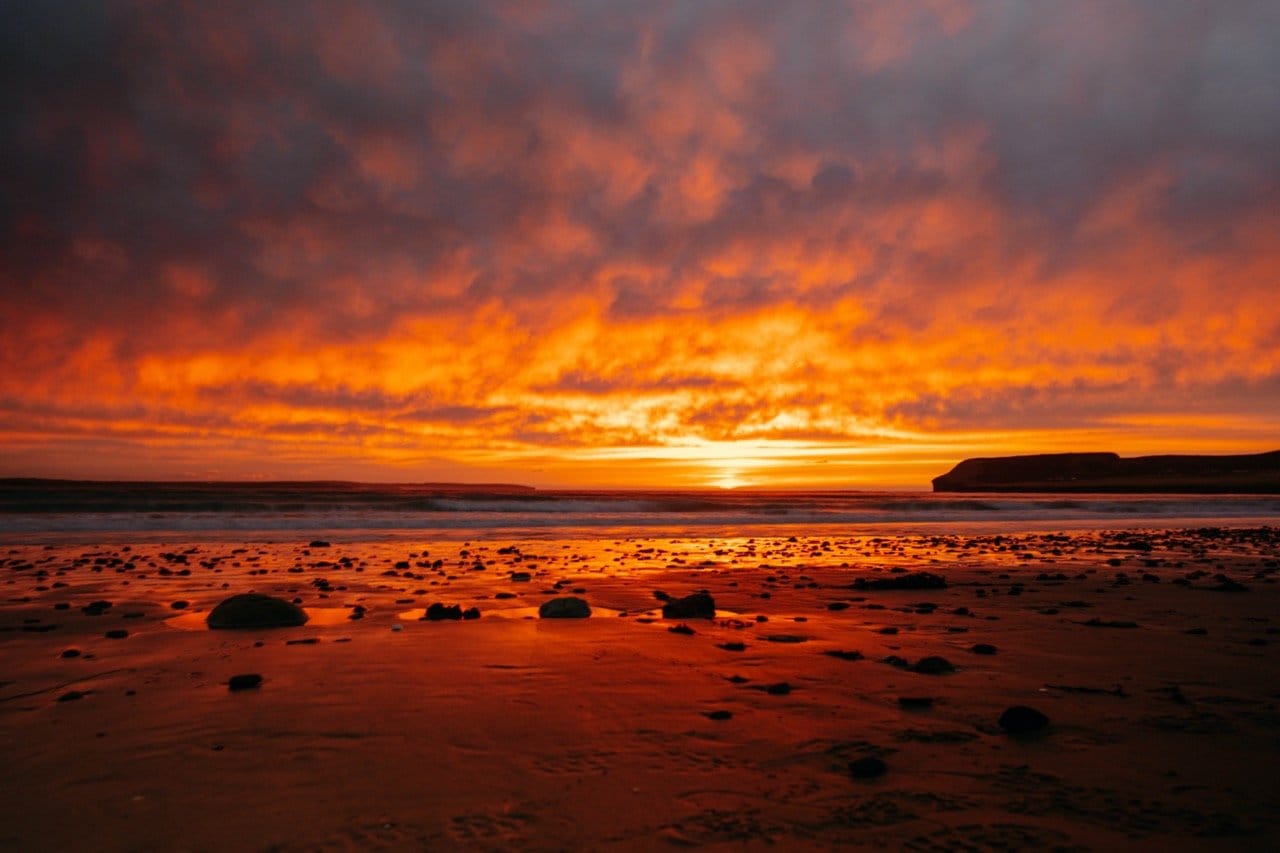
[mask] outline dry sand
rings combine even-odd
[[[1280,849],[1279,530],[990,536],[623,539],[386,543],[7,547],[0,569],[0,736],[5,778],[0,804],[0,847],[21,850],[649,849],[682,844],[737,849],[820,849],[843,845],[913,850]],[[300,599],[313,618],[301,628],[209,631],[203,618],[222,598],[249,590]],[[705,589],[716,598],[716,620],[684,620],[694,633],[671,632],[655,590],[677,597]],[[856,579],[902,578],[905,569],[944,575],[944,590],[857,590]],[[536,607],[553,595],[577,593],[595,609],[590,620],[538,620]],[[1032,705],[1051,719],[1039,735],[1012,736],[996,723],[1012,705]],[[426,622],[416,618],[433,601],[480,608],[479,620]],[[884,760],[883,776],[856,779],[849,764],[872,756]],[[942,656],[956,671],[926,675],[900,666]],[[258,688],[229,691],[232,676],[257,673]],[[901,708],[901,697],[933,698],[929,708]]]

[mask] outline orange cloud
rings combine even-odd
[[[394,5],[331,6],[312,16],[258,6],[170,4],[147,16],[86,17],[75,32],[51,10],[28,12],[51,61],[12,50],[21,77],[0,147],[11,204],[0,209],[0,473],[111,476],[339,476],[384,479],[511,479],[545,484],[920,486],[965,455],[1079,449],[1242,452],[1271,449],[1280,421],[1280,315],[1270,308],[1280,271],[1279,107],[1256,86],[1275,58],[1251,9],[1222,7],[1194,20],[1145,4],[1091,3],[1090,13],[925,0],[913,3],[797,4],[785,16],[747,4],[566,10],[481,3],[409,12]]]

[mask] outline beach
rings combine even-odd
[[[625,536],[477,531],[458,536],[301,538],[284,531],[272,541],[124,541],[9,544],[2,552],[0,732],[8,756],[0,843],[13,850],[218,850],[775,848],[1247,850],[1280,845],[1278,605],[1280,531],[1272,527],[1165,528],[878,535],[837,529],[729,537],[697,529]],[[209,630],[206,617],[225,598],[250,591],[297,602],[310,618],[300,627]],[[714,599],[715,618],[664,618],[663,606],[703,591]],[[591,618],[538,618],[544,601],[572,597],[588,602]],[[479,618],[422,620],[431,603],[478,610]],[[1048,723],[1024,732],[1004,712],[1018,705],[1037,710]]]

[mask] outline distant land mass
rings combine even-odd
[[[1048,454],[966,459],[932,482],[934,492],[1080,492],[1109,493],[1280,494],[1280,454],[1280,450],[1250,455],[1167,455],[1124,458],[1110,452]]]

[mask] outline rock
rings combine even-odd
[[[800,635],[786,634],[773,634],[766,635],[764,639],[769,642],[788,644],[795,644],[807,642],[808,637]]]
[[[891,578],[858,578],[851,587],[858,590],[910,590],[943,589],[947,587],[946,579],[936,574],[924,571],[907,573]]]
[[[330,547],[331,543],[327,541],[321,540],[314,540],[309,543],[309,548],[326,548]]]
[[[971,653],[981,655],[994,655],[998,652],[997,647],[991,644],[979,643],[971,647]]]
[[[685,635],[693,635],[696,633],[694,629],[685,623],[681,623],[677,625],[668,627],[667,632]]]
[[[235,691],[249,689],[256,689],[261,685],[263,678],[260,674],[254,673],[240,674],[232,676],[228,682],[228,690]]]
[[[111,639],[123,639],[129,637],[129,632],[124,629],[113,629],[105,632],[104,637]]]
[[[428,606],[423,616],[419,621],[430,621],[461,620],[463,617],[463,611],[460,605],[447,605],[437,602]]]
[[[863,655],[860,651],[844,650],[827,650],[822,654],[847,661],[855,661],[863,659]]]
[[[887,766],[883,760],[873,756],[869,756],[850,762],[849,769],[852,776],[857,779],[867,779],[879,777],[887,772]]]
[[[256,593],[245,593],[232,596],[218,604],[209,614],[206,621],[210,629],[233,629],[287,627],[301,626],[308,621],[308,616],[302,609],[287,601],[272,596]]]
[[[914,665],[910,667],[911,671],[921,674],[925,674],[934,675],[954,672],[955,668],[948,660],[940,656],[928,656],[917,661]]]
[[[695,593],[683,598],[668,600],[662,608],[663,617],[667,619],[679,619],[702,618],[713,619],[715,615],[715,605],[713,597],[706,593]]]
[[[59,696],[56,701],[61,702],[66,702],[78,700],[82,698],[87,694],[81,691],[71,690]]]
[[[704,714],[709,719],[719,721],[732,719],[733,713],[727,710],[715,710]]]
[[[189,602],[185,600],[176,600],[171,602],[170,607],[174,610],[181,610],[185,609],[189,606]]]
[[[792,689],[791,685],[786,682],[780,682],[768,685],[764,689],[767,694],[772,695],[787,695],[791,693]]]
[[[897,699],[899,706],[905,709],[912,709],[919,710],[931,708],[934,703],[934,697],[908,697],[904,696]]]
[[[1039,732],[1049,724],[1049,718],[1041,712],[1030,707],[1018,705],[1010,707],[1003,712],[999,719],[999,726],[1010,734],[1027,734]]]
[[[81,650],[74,648],[68,648],[61,652],[60,658],[69,659],[81,656]]]
[[[571,596],[553,598],[546,601],[539,607],[539,617],[544,619],[561,618],[588,618],[591,614],[591,609],[588,603],[583,599]]]
[[[744,651],[746,647],[745,643],[737,641],[728,641],[717,645],[717,647],[726,651],[739,652]]]

